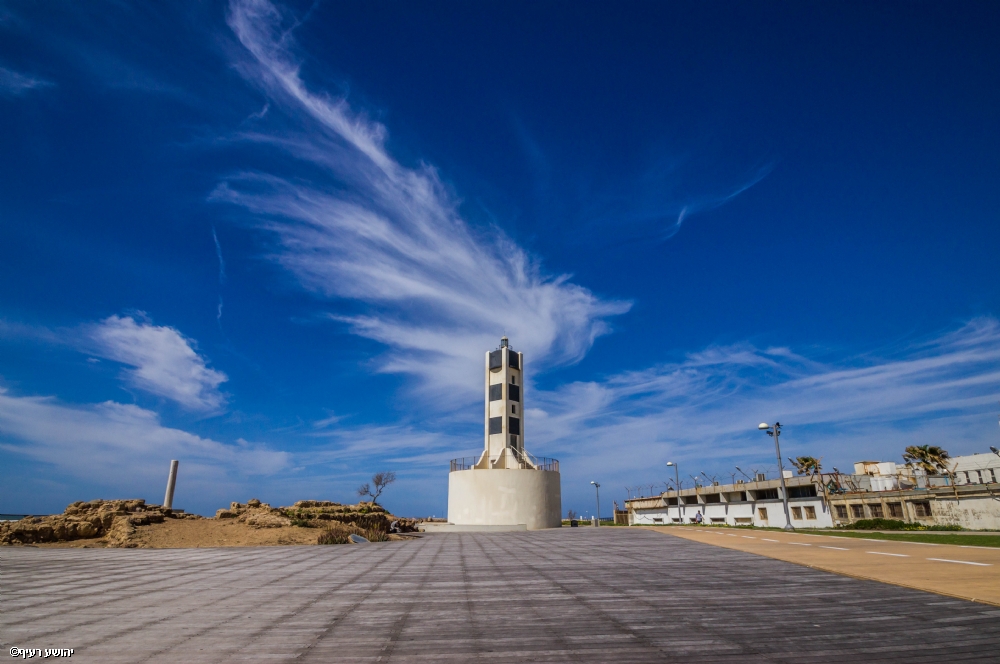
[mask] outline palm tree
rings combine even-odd
[[[819,474],[819,485],[822,490],[825,504],[829,504],[828,490],[821,472],[822,468],[821,464],[822,458],[818,459],[810,456],[801,456],[794,459],[788,458],[791,463],[801,475],[808,475],[812,478],[812,482],[816,483],[816,475]]]
[[[948,452],[939,446],[925,445],[919,446],[910,446],[906,447],[902,458],[907,465],[911,466],[915,465],[923,469],[928,475],[937,473],[942,471],[950,475],[950,470],[947,462],[950,458]]]
[[[818,459],[810,456],[801,456],[794,459],[788,458],[791,463],[801,475],[808,475],[813,476],[821,472],[821,462],[822,458]]]
[[[960,500],[956,482],[954,469],[957,465],[949,467],[950,456],[947,451],[938,446],[924,445],[920,446],[909,446],[905,448],[903,458],[907,465],[916,465],[922,468],[929,475],[942,470],[948,477],[948,482],[952,487],[956,501]]]

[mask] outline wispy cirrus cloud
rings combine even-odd
[[[20,96],[32,90],[41,89],[54,86],[53,82],[36,76],[18,72],[4,67],[0,67],[0,95],[11,96]]]
[[[616,229],[616,242],[665,241],[675,236],[692,216],[722,207],[765,179],[773,169],[773,163],[763,164],[738,177],[714,176],[708,179],[724,181],[728,184],[717,185],[710,191],[704,191],[705,185],[688,183],[684,175],[684,160],[663,160],[640,175],[616,186],[609,186],[602,192],[592,196],[581,215],[586,220],[584,225],[591,232],[598,231],[597,237],[606,237],[606,229],[610,224]],[[696,165],[689,165],[692,170],[698,170]]]
[[[136,388],[171,400],[191,411],[209,413],[218,411],[225,405],[226,397],[218,388],[228,378],[224,373],[208,367],[205,358],[197,352],[195,343],[180,333],[177,329],[167,326],[160,326],[128,316],[111,316],[97,323],[83,326],[82,346],[97,356],[130,366],[123,374],[127,383]]]
[[[787,426],[783,440],[788,452],[805,447],[815,456],[826,456],[828,466],[869,458],[899,459],[903,445],[928,442],[950,448],[953,454],[984,450],[992,443],[982,437],[995,428],[994,407],[1000,390],[1000,321],[984,317],[932,339],[902,346],[882,355],[862,355],[829,362],[817,361],[783,348],[761,349],[749,344],[710,348],[676,363],[608,376],[605,380],[571,383],[553,391],[533,391],[524,420],[535,449],[545,454],[562,455],[596,471],[636,476],[636,460],[659,461],[677,457],[700,463],[702,468],[728,466],[756,459],[773,465],[773,444],[756,430],[757,422],[778,420]]]
[[[354,333],[381,342],[390,348],[381,369],[421,376],[433,386],[473,397],[481,353],[505,333],[540,366],[575,362],[587,352],[596,337],[608,331],[607,318],[626,312],[629,303],[602,299],[563,275],[549,275],[520,247],[496,230],[478,233],[461,217],[457,202],[430,165],[410,169],[396,162],[385,148],[386,127],[352,110],[345,100],[310,90],[304,82],[279,8],[263,0],[237,0],[231,3],[227,22],[249,54],[238,66],[243,75],[267,94],[272,104],[297,122],[298,129],[243,135],[246,139],[277,147],[324,173],[310,183],[269,173],[249,172],[231,176],[216,189],[213,198],[246,207],[278,241],[272,258],[295,276],[303,287],[323,298],[350,300],[365,307],[365,312],[331,315]]]
[[[827,470],[863,459],[898,460],[906,444],[941,444],[955,455],[986,451],[996,438],[995,406],[1000,386],[1000,322],[985,317],[943,334],[876,353],[819,360],[786,348],[760,348],[748,343],[708,347],[677,362],[566,384],[552,390],[526,389],[524,419],[526,447],[533,454],[560,458],[566,506],[593,499],[588,482],[594,478],[606,484],[612,495],[623,494],[622,486],[667,479],[666,460],[680,461],[685,485],[702,470],[727,476],[737,467],[775,470],[774,443],[755,428],[761,420],[785,424],[782,446],[785,457],[807,454],[823,458]],[[404,468],[409,483],[432,496],[441,494],[448,459],[481,452],[481,425],[471,412],[469,421],[355,426],[338,421],[305,433],[317,442],[296,455],[296,462],[313,469],[312,481],[327,475],[331,481],[362,466]]]
[[[27,341],[66,347],[92,356],[126,365],[121,377],[130,387],[170,400],[190,411],[203,414],[215,413],[225,408],[227,396],[218,389],[228,378],[225,373],[209,367],[207,358],[198,351],[197,343],[173,327],[155,324],[142,312],[131,315],[114,315],[97,322],[87,322],[74,327],[54,328],[0,319],[0,340]]]
[[[197,499],[207,512],[226,504],[237,491],[246,491],[252,477],[271,476],[288,468],[290,455],[262,444],[255,444],[240,440],[237,444],[226,444],[163,425],[156,413],[134,405],[112,402],[78,405],[65,404],[52,397],[15,396],[0,387],[0,449],[6,454],[18,455],[46,465],[60,476],[75,478],[110,491],[105,497],[143,496],[159,501],[165,480],[169,459],[182,459],[180,488],[189,505]]]
[[[664,217],[662,212],[658,215],[651,215],[647,212],[647,217],[652,217],[659,227],[656,232],[660,240],[668,240],[680,231],[684,222],[692,215],[721,207],[761,181],[770,173],[773,166],[769,165],[759,169],[752,176],[729,191],[719,195],[707,196],[685,202],[677,213],[676,218],[672,223],[669,217]]]

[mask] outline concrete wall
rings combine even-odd
[[[1000,530],[1000,484],[965,485],[914,490],[836,494],[830,495],[830,507],[837,525],[849,527],[855,520],[879,517],[874,508],[880,508],[882,518],[899,519],[928,526],[937,525],[955,525],[974,530]],[[862,514],[856,517],[854,508],[859,509]],[[897,514],[893,514],[892,506],[896,507]]]
[[[958,525],[964,528],[976,530],[1000,530],[1000,501],[992,497],[967,497],[960,500],[955,500],[939,497],[932,505],[934,522],[939,524]]]
[[[449,474],[448,523],[460,525],[510,525],[525,524],[529,530],[561,527],[561,493],[560,476],[559,472],[527,469],[473,469],[454,471]]]

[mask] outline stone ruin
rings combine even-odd
[[[228,509],[217,510],[216,519],[233,519],[254,528],[268,528],[288,526],[292,525],[305,527],[324,528],[335,522],[356,527],[366,531],[395,532],[415,532],[416,520],[393,517],[380,505],[368,502],[346,505],[329,501],[305,500],[298,501],[291,506],[275,508],[256,499],[252,499],[244,504],[233,502]]]
[[[0,522],[0,545],[32,544],[102,538],[104,546],[116,548],[136,548],[144,545],[135,539],[136,527],[160,523],[168,519],[200,519],[204,517],[147,503],[143,499],[79,501],[71,504],[59,515],[27,517],[15,522]],[[346,505],[329,501],[302,500],[289,507],[274,508],[256,498],[243,503],[233,502],[228,509],[217,510],[216,519],[229,519],[255,529],[294,526],[349,532],[363,533],[370,539],[380,534],[415,532],[416,520],[392,516],[381,506],[368,502]]]
[[[108,547],[130,548],[138,545],[130,539],[136,526],[161,523],[166,519],[201,519],[198,515],[184,513],[183,510],[172,510],[158,505],[146,504],[144,499],[108,500],[77,501],[68,506],[62,514],[39,517],[26,517],[16,522],[0,522],[0,545],[45,543],[104,537]]]
[[[217,510],[216,519],[231,519],[238,523],[243,523],[252,528],[278,528],[292,525],[291,519],[285,516],[281,508],[273,508],[268,504],[256,499],[251,499],[246,503],[232,502],[229,508]]]

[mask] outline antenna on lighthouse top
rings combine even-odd
[[[501,348],[505,348],[508,347],[508,343],[509,341],[507,337],[503,336],[501,339],[500,346]]]

